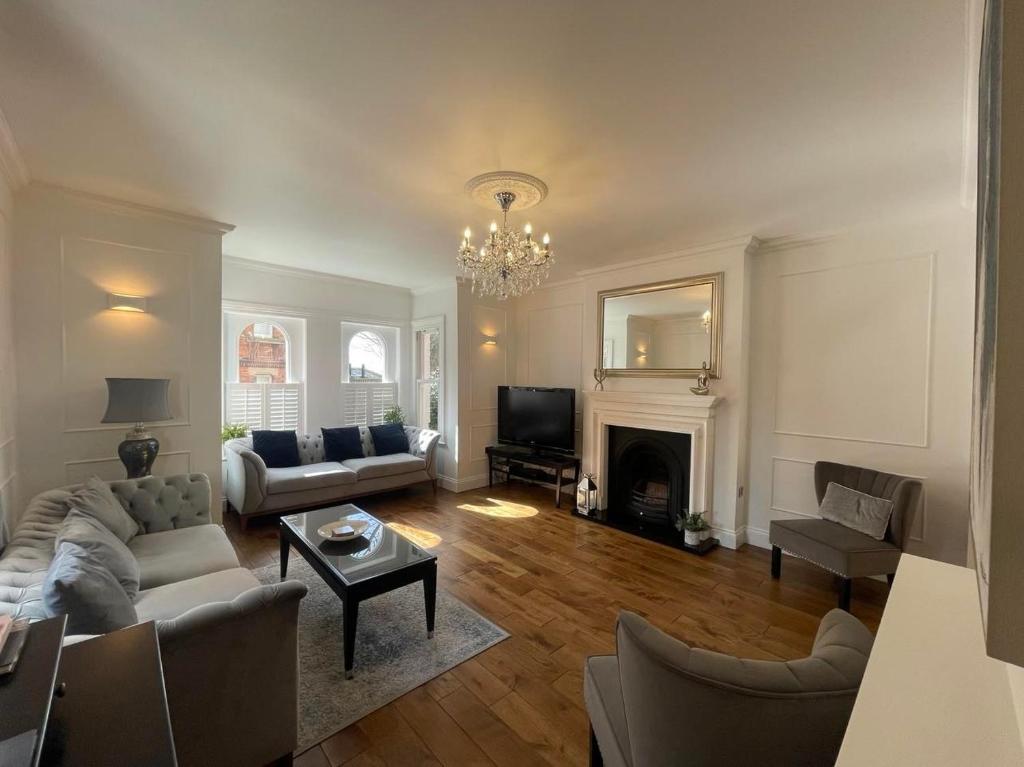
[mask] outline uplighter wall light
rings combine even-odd
[[[147,299],[142,296],[138,296],[114,293],[108,293],[108,309],[118,311],[143,313],[147,312]]]
[[[492,346],[497,345],[497,337],[492,335],[485,335],[483,338],[483,344]]]

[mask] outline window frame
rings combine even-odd
[[[414,416],[416,424],[421,428],[430,428],[423,424],[429,421],[429,413],[426,418],[421,418],[419,390],[422,384],[432,382],[433,378],[421,378],[421,345],[418,341],[418,334],[423,331],[436,331],[438,335],[438,376],[437,380],[438,400],[437,430],[441,435],[441,443],[445,444],[446,355],[445,332],[445,315],[415,319],[411,323],[413,366],[412,376]]]

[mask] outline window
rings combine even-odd
[[[359,331],[349,340],[348,353],[348,381],[353,382],[384,382],[387,369],[387,346],[383,338],[379,333],[372,331]]]
[[[225,339],[224,379],[225,383],[224,422],[245,425],[252,429],[301,430],[304,420],[304,383],[296,378],[295,370],[301,371],[302,340],[304,336],[304,321],[300,319],[286,319],[274,320],[227,312],[224,317]],[[293,348],[291,338],[297,338],[300,349]]]
[[[384,413],[399,403],[398,380],[398,327],[381,326],[344,322],[340,325],[342,329],[342,369],[341,373],[342,405],[342,421],[344,425],[375,425],[383,423]]]
[[[287,379],[287,339],[282,329],[270,322],[256,322],[246,326],[238,336],[238,382],[243,383],[285,383]]]
[[[418,426],[439,431],[443,420],[443,348],[443,317],[413,322],[414,340],[415,411],[415,422]]]

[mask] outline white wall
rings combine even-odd
[[[573,386],[578,390],[577,409],[582,412],[583,400],[579,393],[593,389],[592,370],[600,365],[597,310],[600,291],[724,271],[723,332],[721,378],[712,382],[713,393],[724,398],[716,413],[716,439],[712,520],[720,537],[731,545],[741,543],[745,524],[745,499],[739,496],[746,474],[747,426],[746,422],[748,303],[751,237],[738,239],[580,273],[578,279],[541,288],[516,301],[515,383],[520,385]],[[687,392],[692,380],[672,378],[615,378],[606,379],[605,389],[611,391]],[[599,473],[604,467],[583,466],[584,470]],[[591,435],[581,434],[580,445]],[[578,412],[577,425],[583,424]]]
[[[303,318],[306,323],[305,377],[306,383],[306,429],[314,433],[324,426],[335,426],[341,423],[342,322],[346,321],[395,326],[398,330],[402,352],[399,362],[400,405],[408,411],[411,400],[411,348],[409,326],[412,315],[412,293],[407,289],[225,256],[223,267],[223,298],[225,308],[234,311],[244,310],[276,316]]]
[[[127,427],[100,423],[106,404],[105,376],[170,377],[173,421],[149,425],[162,444],[153,473],[203,472],[210,476],[215,498],[220,496],[220,264],[222,235],[230,226],[33,183],[16,194],[14,301],[17,349],[19,495],[22,502],[41,491],[97,475],[105,479],[120,479],[125,473],[115,451]],[[148,312],[142,315],[107,310],[108,291],[147,296]]]
[[[459,434],[459,320],[458,307],[459,293],[457,281],[453,277],[448,284],[417,291],[413,294],[413,320],[443,317],[444,331],[444,375],[442,396],[443,408],[441,429],[442,440],[438,448],[438,466],[440,483],[447,489],[458,492],[459,467],[458,456]]]
[[[751,349],[751,459],[748,540],[766,546],[769,520],[817,515],[813,484],[813,461],[834,460],[922,478],[925,488],[923,506],[912,529],[912,553],[962,564],[966,548],[974,289],[974,220],[972,212],[954,206],[944,215],[920,221],[891,223],[802,246],[764,249],[754,260]]]
[[[488,480],[485,448],[497,442],[497,386],[512,383],[514,345],[514,302],[481,297],[472,293],[470,282],[459,280],[458,287],[459,339],[458,344],[458,480],[458,491],[485,486]],[[494,337],[496,344],[483,343],[487,337]]]
[[[842,461],[920,477],[925,481],[925,504],[913,530],[913,552],[959,564],[965,551],[974,285],[973,213],[955,205],[943,214],[925,220],[892,222],[825,240],[752,243],[747,256],[741,243],[699,249],[673,257],[630,263],[582,274],[578,279],[542,288],[516,301],[515,383],[593,388],[592,369],[598,364],[597,291],[725,269],[722,379],[712,382],[712,392],[725,397],[717,425],[713,517],[724,537],[766,546],[770,519],[816,514],[812,474],[814,460]],[[680,379],[609,378],[604,385],[608,390],[685,391],[692,382]]]
[[[14,304],[13,290],[14,268],[13,239],[13,219],[14,207],[11,187],[0,173],[0,546],[5,540],[5,525],[9,530],[14,518],[18,513],[17,496],[18,473],[17,468],[17,390],[15,356]]]

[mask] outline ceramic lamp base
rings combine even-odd
[[[138,439],[125,439],[118,447],[118,454],[125,467],[128,479],[140,478],[150,475],[153,464],[159,452],[159,442],[155,437],[148,436]]]

